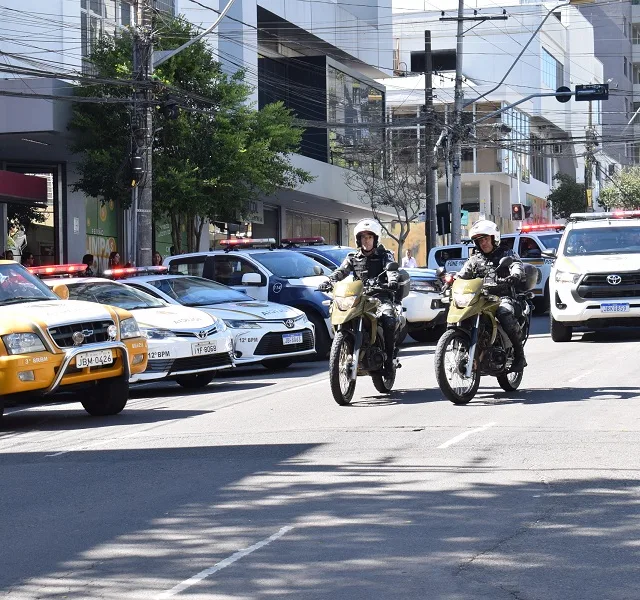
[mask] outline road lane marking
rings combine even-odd
[[[482,432],[497,424],[494,422],[490,422],[478,428],[464,432],[442,444],[437,449],[443,449],[448,447],[458,442],[475,433]]]
[[[279,531],[267,538],[247,548],[238,551],[227,558],[217,563],[212,567],[206,569],[157,596],[155,600],[162,600],[172,597],[193,586],[199,583],[211,575],[229,566],[238,560],[267,545],[283,536],[294,528],[293,526],[284,526]]]
[[[575,377],[567,381],[569,382],[566,383],[572,383],[576,382],[593,373],[595,371],[592,369],[586,371]]]

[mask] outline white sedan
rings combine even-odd
[[[91,301],[127,309],[134,315],[144,336],[148,338],[148,365],[145,371],[130,378],[131,384],[165,379],[174,380],[185,388],[197,388],[205,386],[212,380],[217,370],[235,367],[232,336],[224,321],[202,311],[192,308],[170,305],[150,295],[119,282],[93,277],[63,279],[54,278],[43,281],[52,289],[62,282],[68,289],[70,299]]]
[[[297,356],[314,354],[315,348],[314,327],[303,312],[293,307],[272,302],[255,300],[243,292],[203,278],[184,275],[145,275],[126,278],[127,284],[167,302],[197,308],[223,320],[233,332],[236,361],[238,365],[260,362],[265,368],[276,370],[288,367]]]

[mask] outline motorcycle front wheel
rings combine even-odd
[[[473,370],[470,377],[466,377],[465,373],[469,358],[470,340],[467,334],[457,329],[448,329],[440,338],[435,351],[435,364],[436,378],[439,386],[444,395],[453,403],[457,405],[467,404],[476,395],[481,377],[477,370]]]
[[[352,369],[357,369],[357,364],[353,364],[353,359],[354,339],[351,335],[342,331],[338,331],[335,336],[332,343],[329,362],[330,385],[332,394],[334,399],[339,405],[344,406],[349,405],[353,397],[356,381],[351,377]]]
[[[511,392],[517,390],[523,378],[523,374],[522,370],[517,372],[512,372],[504,374],[497,376],[498,383],[503,390],[507,392]]]
[[[380,373],[372,373],[371,377],[373,384],[377,391],[383,394],[387,394],[391,392],[394,384],[396,376],[396,372],[395,367],[392,376],[388,377],[384,376]]]

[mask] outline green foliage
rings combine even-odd
[[[310,174],[291,165],[288,156],[299,148],[302,130],[293,126],[293,115],[280,103],[266,106],[258,112],[247,105],[252,89],[244,81],[244,74],[226,75],[205,44],[199,41],[160,65],[154,74],[155,84],[154,90],[159,109],[167,98],[177,101],[180,107],[178,119],[169,119],[159,110],[154,111],[153,167],[153,199],[155,216],[168,218],[172,225],[172,238],[177,252],[182,252],[180,231],[183,226],[188,232],[188,252],[197,249],[206,220],[235,221],[241,216],[246,201],[264,194],[271,194],[281,187],[294,187],[312,180]],[[131,199],[131,174],[129,160],[134,143],[135,116],[129,104],[74,104],[74,113],[70,128],[74,135],[73,151],[80,154],[79,171],[80,177],[74,188],[105,201],[113,199],[122,207],[129,207]],[[92,64],[104,83],[78,88],[78,95],[95,97],[130,98],[133,92],[133,85],[114,85],[109,79],[132,80],[133,37],[129,31],[115,37],[104,37],[91,56]],[[164,19],[157,24],[158,33],[154,40],[155,50],[174,49],[198,33],[182,18]]]
[[[609,184],[601,191],[598,201],[607,211],[615,208],[631,210],[632,209],[640,209],[640,167],[636,166],[626,167],[617,173],[609,180]]]
[[[572,212],[586,212],[586,194],[584,184],[577,183],[574,177],[562,173],[558,173],[552,178],[558,183],[551,192],[546,200],[551,203],[551,207],[554,217],[565,219],[569,217]]]

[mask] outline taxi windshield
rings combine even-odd
[[[6,264],[0,264],[0,306],[5,305],[48,300],[60,300],[45,284],[23,267],[16,263]]]
[[[205,306],[230,302],[238,302],[252,300],[250,296],[244,293],[215,282],[203,278],[187,276],[183,277],[165,277],[146,282],[181,304],[194,307],[199,306]]]
[[[287,279],[293,279],[323,275],[330,275],[332,271],[306,255],[297,252],[283,251],[273,251],[261,253],[253,253],[252,257],[276,276]]]
[[[568,235],[564,247],[566,256],[583,255],[596,255],[631,254],[640,253],[640,226],[609,226],[584,229],[574,229]]]
[[[166,306],[164,302],[146,293],[125,285],[107,281],[103,282],[89,281],[80,283],[67,284],[69,291],[69,297],[73,299],[100,303],[118,307],[128,310],[134,310],[152,308],[158,308]]]

